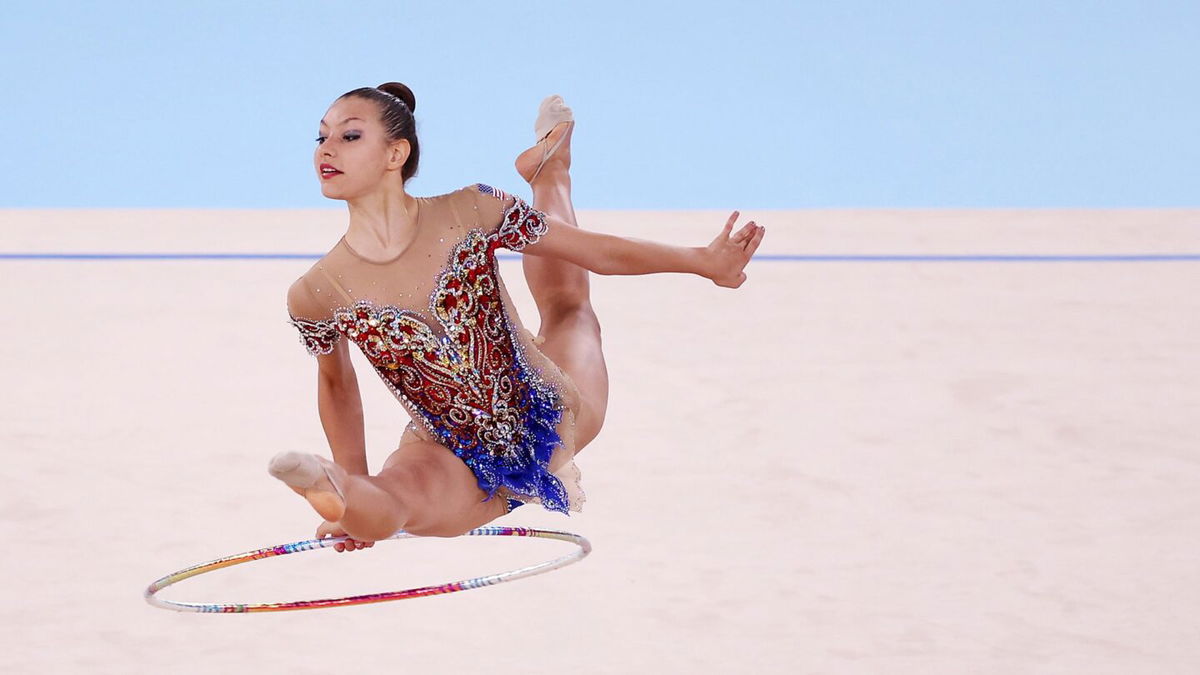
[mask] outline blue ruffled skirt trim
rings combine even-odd
[[[538,499],[545,508],[566,514],[569,510],[569,499],[562,481],[547,469],[554,450],[562,443],[556,428],[563,418],[558,396],[552,392],[540,390],[537,385],[530,384],[521,406],[525,409],[525,433],[521,435],[514,457],[518,461],[508,462],[500,458],[495,461],[495,481],[489,480],[475,472],[480,479],[480,487],[491,497],[502,486],[515,495]]]
[[[552,454],[562,442],[556,428],[563,418],[560,396],[546,384],[528,377],[527,370],[518,367],[518,377],[526,384],[524,394],[518,404],[523,411],[523,433],[515,434],[515,446],[507,457],[497,457],[485,452],[479,444],[466,448],[453,446],[454,437],[449,429],[435,421],[433,425],[442,438],[444,444],[448,444],[475,474],[480,488],[492,499],[501,488],[515,496],[538,500],[546,509],[568,514],[571,501],[563,482],[548,469]],[[511,512],[513,502],[525,503],[521,500],[508,498]]]

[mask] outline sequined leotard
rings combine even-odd
[[[568,377],[535,348],[532,336],[521,325],[497,271],[496,249],[521,250],[547,232],[545,215],[518,198],[481,183],[438,197],[418,198],[417,236],[403,253],[389,261],[370,261],[357,253],[344,238],[288,290],[289,322],[299,330],[302,344],[314,356],[332,353],[342,336],[354,343],[420,428],[412,430],[451,449],[472,471],[488,500],[500,492],[512,506],[537,501],[548,509],[563,512],[580,509],[583,498],[573,460],[573,434],[567,433],[567,416],[572,424],[579,397]],[[464,226],[461,212],[469,210],[474,225]]]

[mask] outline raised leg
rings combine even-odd
[[[576,427],[576,453],[586,446],[600,432],[606,412],[608,397],[608,374],[603,354],[600,325],[591,303],[588,271],[564,260],[528,255],[523,258],[524,274],[540,314],[539,335],[546,339],[539,349],[550,358],[574,381],[580,392],[582,400]],[[543,143],[554,143],[565,133],[565,141],[542,168],[532,184],[534,207],[572,226],[579,227],[571,201],[570,154],[570,135],[573,131],[573,125],[560,124]],[[528,177],[541,158],[541,147],[535,146],[518,157],[517,170]]]

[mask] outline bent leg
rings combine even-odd
[[[576,453],[593,440],[603,426],[608,400],[608,374],[603,354],[600,325],[590,301],[589,272],[567,261],[525,254],[522,261],[527,282],[539,311],[541,322],[538,334],[546,340],[539,348],[570,377],[579,389],[581,401],[576,430]],[[571,199],[571,180],[566,166],[549,162],[532,186],[534,207],[573,226],[578,227]]]
[[[507,500],[498,495],[485,502],[485,493],[478,486],[475,476],[463,462],[444,446],[428,441],[403,443],[387,460],[377,476],[350,476],[344,489],[346,508],[340,523],[350,537],[367,541],[384,539],[401,529],[420,536],[457,536],[507,514]]]
[[[522,262],[524,273],[535,302],[542,316],[564,307],[578,306],[590,302],[590,288],[589,271],[566,260],[524,254]],[[571,198],[571,179],[568,170],[548,166],[531,187],[533,191],[533,207],[573,226],[578,226]]]

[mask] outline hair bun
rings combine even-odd
[[[406,104],[410,112],[415,112],[415,96],[408,86],[399,82],[388,82],[375,87],[380,90],[398,97]]]

